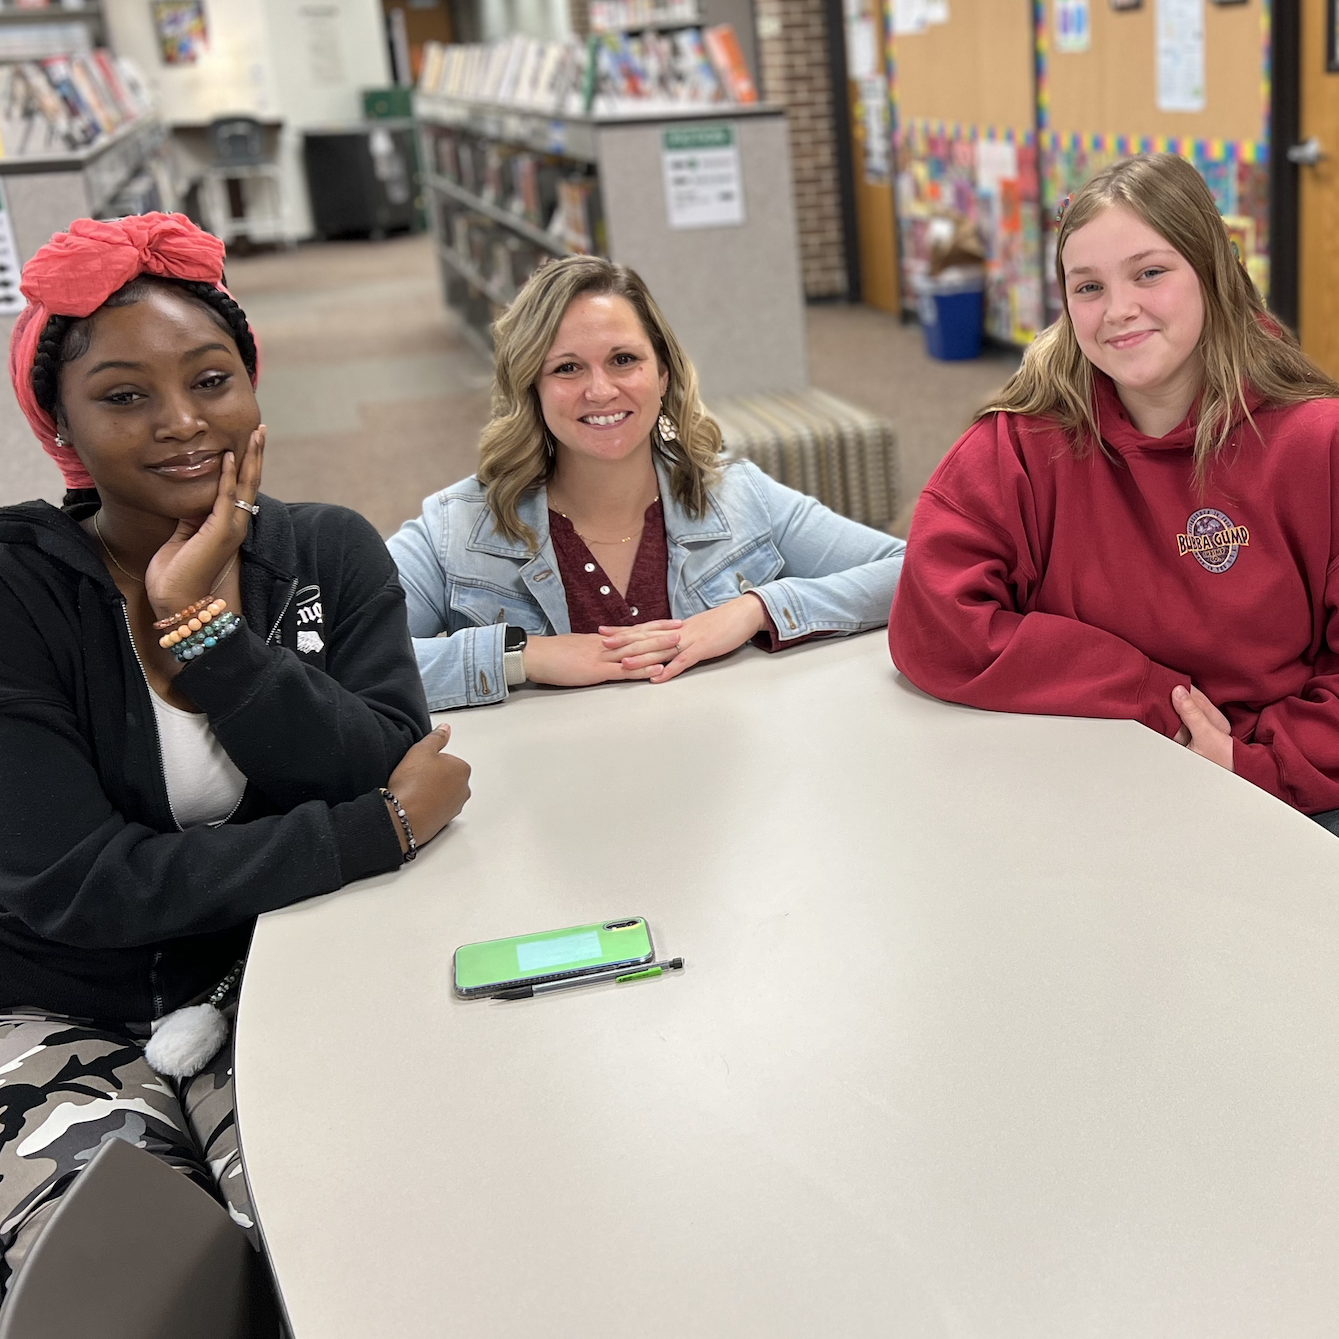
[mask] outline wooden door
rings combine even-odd
[[[856,222],[860,269],[861,300],[866,304],[895,314],[900,312],[887,73],[882,0],[845,0],[849,113]]]
[[[1336,39],[1336,22],[1327,15],[1328,7],[1339,7],[1339,0],[1303,0],[1300,52],[1300,142],[1315,140],[1321,157],[1299,168],[1299,212],[1298,301],[1299,335],[1305,351],[1333,377],[1339,378],[1339,71],[1328,68],[1339,63],[1339,52],[1326,49]],[[1275,152],[1285,152],[1289,146],[1277,144]]]

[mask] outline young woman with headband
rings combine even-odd
[[[406,590],[411,631],[430,706],[434,710],[499,701],[524,680],[566,687],[635,678],[663,684],[700,661],[722,656],[755,637],[770,650],[881,625],[886,619],[902,562],[903,542],[836,515],[813,499],[780,485],[748,462],[720,463],[721,432],[699,402],[696,372],[641,279],[630,269],[598,257],[572,255],[537,270],[495,327],[493,417],[483,432],[479,473],[426,500],[422,514],[388,542]]]
[[[1339,402],[1339,388],[1266,311],[1232,244],[1205,182],[1189,163],[1170,154],[1127,159],[1092,178],[1064,208],[1056,243],[1062,316],[1028,348],[1021,370],[946,457],[922,494],[912,525],[908,566],[889,622],[893,659],[914,683],[939,697],[997,710],[1136,719],[1339,831]]]
[[[221,1194],[239,1224],[253,1226],[235,1138],[227,1025],[255,915],[396,867],[457,814],[468,795],[466,765],[442,753],[446,731],[431,732],[394,568],[375,531],[344,508],[284,504],[258,494],[265,436],[254,392],[258,352],[244,315],[222,286],[223,245],[179,216],[149,215],[110,222],[78,221],[37,253],[22,272],[26,306],[11,337],[11,375],[21,408],[70,487],[63,509],[36,502],[0,508],[0,1015],[0,1292],[27,1254],[65,1188],[106,1138],[130,1138]]]

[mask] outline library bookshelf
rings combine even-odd
[[[892,425],[808,385],[804,314],[787,121],[780,109],[762,104],[722,104],[589,115],[558,115],[419,93],[415,101],[423,169],[445,298],[469,340],[491,360],[490,325],[531,273],[549,258],[579,252],[603,254],[641,274],[698,370],[704,401],[722,426],[726,454],[750,458],[771,475],[870,525],[887,526],[898,513],[898,466]],[[686,128],[701,131],[703,140],[735,146],[741,206],[734,221],[688,225],[672,206],[673,148]]]
[[[468,338],[490,355],[489,326],[533,270],[550,257],[579,252],[601,254],[631,266],[644,277],[698,368],[706,394],[728,395],[800,389],[806,382],[802,293],[792,195],[788,134],[784,113],[766,105],[721,104],[587,116],[562,116],[419,94],[415,103],[424,172],[447,304],[459,314]],[[742,219],[719,226],[671,227],[663,168],[667,131],[687,126],[717,129],[737,150]]]

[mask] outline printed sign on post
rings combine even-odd
[[[697,125],[663,130],[662,135],[662,165],[668,224],[671,229],[683,229],[740,225],[745,221],[741,165],[734,127],[730,125]]]

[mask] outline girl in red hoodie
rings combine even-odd
[[[912,681],[935,696],[993,710],[1137,719],[1339,831],[1339,405],[1339,389],[1269,315],[1233,248],[1204,181],[1184,159],[1162,154],[1130,158],[1100,173],[1077,192],[1062,214],[1056,252],[1063,313],[1027,350],[1021,369],[946,456],[919,499],[889,629],[893,659]]]

